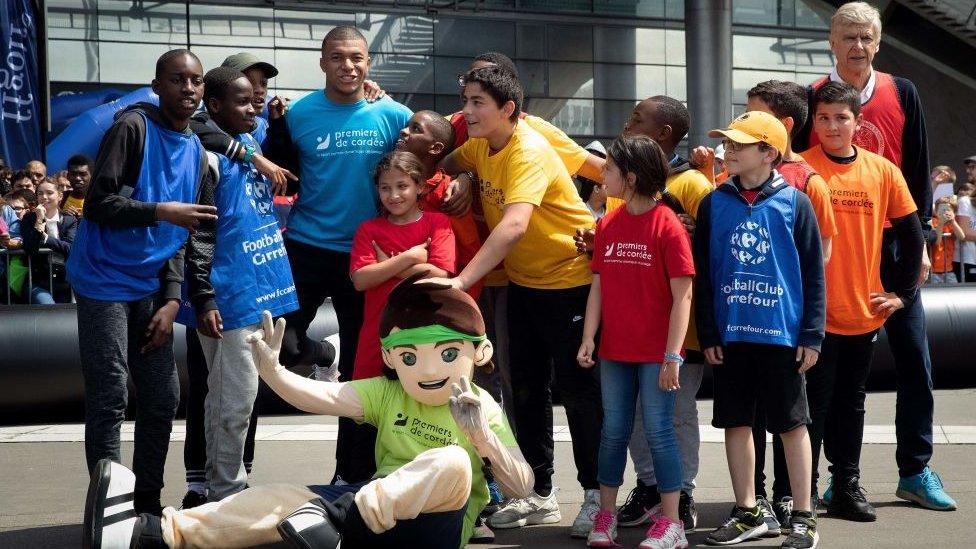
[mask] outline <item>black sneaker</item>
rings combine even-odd
[[[763,520],[767,527],[767,531],[762,536],[768,538],[777,537],[780,535],[782,524],[779,520],[775,512],[771,503],[764,497],[760,497],[756,500],[758,506],[761,508]]]
[[[182,501],[180,509],[184,510],[200,506],[208,502],[207,497],[203,494],[194,490],[188,490]]]
[[[730,518],[720,527],[716,529],[707,536],[705,542],[710,545],[731,545],[762,537],[766,532],[768,527],[763,518],[763,512],[760,504],[751,509],[746,509],[738,506],[734,507]]]
[[[698,515],[694,499],[692,495],[684,491],[680,493],[679,506],[679,517],[683,524],[686,533],[694,532],[696,528]]]
[[[648,486],[638,479],[637,485],[630,493],[623,506],[618,509],[617,514],[618,526],[625,527],[636,527],[651,523],[652,509],[661,502],[660,497],[655,486]]]
[[[162,516],[162,509],[159,490],[153,490],[141,491],[135,490],[133,499],[134,509],[137,514],[148,514],[160,517]]]
[[[791,524],[791,520],[793,509],[793,498],[789,496],[783,496],[776,501],[774,505],[774,511],[781,528],[781,533],[784,535],[788,535],[792,532]]]
[[[872,522],[876,520],[875,509],[867,502],[865,491],[859,485],[859,477],[853,477],[839,482],[835,478],[834,488],[831,500],[827,507],[827,515],[848,520],[860,522]]]
[[[781,549],[811,549],[817,547],[819,539],[816,518],[810,513],[802,511],[794,511],[791,516],[790,520],[791,532],[781,546]]]

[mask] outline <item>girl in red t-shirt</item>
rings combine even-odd
[[[450,277],[456,272],[455,239],[449,218],[442,214],[422,211],[418,202],[426,187],[424,164],[413,153],[398,151],[387,155],[378,164],[374,175],[384,215],[364,222],[358,228],[353,241],[350,263],[350,276],[357,291],[365,291],[364,319],[359,338],[354,365],[353,379],[362,379],[382,375],[384,363],[382,359],[379,334],[379,319],[390,292],[397,283],[415,273],[426,271],[428,277]]]
[[[590,547],[609,547],[615,545],[616,530],[615,503],[626,462],[627,445],[632,431],[637,398],[641,399],[645,433],[652,455],[662,506],[640,547],[672,548],[688,546],[678,511],[683,472],[672,418],[682,359],[681,353],[689,319],[694,268],[690,240],[675,212],[655,200],[665,185],[669,165],[659,145],[648,137],[618,137],[608,150],[604,179],[608,196],[624,199],[626,207],[616,209],[598,221],[592,265],[594,274],[586,310],[583,340],[577,357],[582,368],[595,366],[595,334],[603,321],[600,342],[600,373],[604,414],[598,468],[602,504],[587,542]]]

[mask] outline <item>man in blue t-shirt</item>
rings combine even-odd
[[[268,153],[273,160],[299,175],[300,183],[289,190],[300,194],[289,215],[286,246],[295,282],[300,310],[286,316],[288,327],[281,352],[281,362],[287,366],[315,364],[326,367],[330,361],[323,348],[310,341],[305,333],[326,297],[331,298],[339,324],[340,350],[339,373],[350,380],[363,314],[363,295],[354,289],[349,277],[349,264],[352,239],[359,224],[377,215],[377,195],[372,177],[375,166],[382,156],[394,149],[400,128],[404,127],[412,114],[409,109],[387,97],[371,103],[365,99],[364,84],[370,65],[367,41],[355,27],[339,26],[330,31],[323,39],[320,66],[326,77],[325,90],[311,94],[294,103],[282,119],[273,121],[269,129]],[[374,471],[372,451],[375,431],[367,427],[358,431],[351,420],[341,420],[338,438],[336,475],[349,482],[367,480]]]

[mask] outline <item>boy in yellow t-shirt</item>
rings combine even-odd
[[[575,189],[569,172],[544,137],[520,120],[522,89],[515,75],[498,66],[475,69],[464,75],[463,110],[470,139],[445,159],[443,166],[447,172],[475,171],[481,181],[480,198],[490,234],[478,253],[456,278],[445,281],[464,290],[503,261],[509,278],[507,322],[509,331],[509,356],[518,444],[536,474],[534,492],[526,498],[512,501],[487,520],[493,528],[512,528],[529,524],[560,522],[561,517],[552,486],[553,464],[552,412],[549,363],[553,362],[557,382],[566,408],[580,482],[586,492],[583,506],[571,530],[572,536],[587,537],[599,504],[597,465],[602,409],[597,370],[584,370],[577,364],[574,351],[582,337],[582,327],[591,276],[588,256],[577,253],[573,238],[576,227],[592,227],[594,221]]]
[[[67,176],[71,183],[71,192],[65,193],[61,208],[62,210],[79,218],[81,217],[85,198],[92,176],[93,162],[88,156],[81,154],[70,157],[67,163]]]

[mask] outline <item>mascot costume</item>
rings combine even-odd
[[[93,473],[87,495],[84,525],[85,548],[240,548],[285,541],[296,547],[322,549],[361,547],[417,547],[454,549],[465,545],[471,534],[475,519],[490,499],[482,465],[490,461],[494,477],[507,495],[524,498],[533,488],[533,471],[522,457],[500,409],[487,393],[469,382],[475,367],[491,368],[492,344],[486,339],[483,319],[471,296],[441,284],[418,281],[419,275],[404,280],[394,289],[381,318],[380,337],[386,369],[382,377],[339,383],[314,381],[285,370],[277,361],[286,321],[273,323],[269,312],[264,312],[263,329],[250,336],[251,350],[261,378],[283,399],[305,412],[351,418],[377,427],[376,451],[377,474],[370,482],[348,485],[296,486],[282,484],[252,487],[220,501],[185,510],[165,509],[161,517],[133,512],[134,474],[122,465],[103,459]]]

